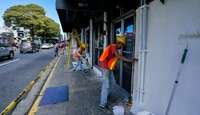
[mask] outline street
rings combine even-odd
[[[40,49],[40,52],[34,53],[26,53],[24,54],[16,53],[14,59],[10,60],[6,59],[1,59],[0,62],[0,107],[0,111],[3,111],[13,100],[17,98],[17,97],[26,87],[45,67],[47,65],[51,62],[54,57],[54,53],[53,49],[44,50]]]

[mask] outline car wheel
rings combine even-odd
[[[8,57],[9,59],[13,59],[14,57],[14,53],[12,52],[10,52]]]
[[[23,53],[23,51],[20,51],[20,53]]]

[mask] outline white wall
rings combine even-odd
[[[189,35],[200,33],[200,0],[166,0],[166,4],[162,4],[159,0],[155,0],[149,4],[148,18],[147,49],[148,50],[145,77],[145,88],[144,109],[150,111],[157,113],[159,115],[164,115],[166,110],[173,87],[179,68],[180,62],[182,57],[183,51],[189,40],[188,54],[184,65],[182,71],[181,76],[179,82],[170,111],[170,115],[200,115],[200,68],[200,37],[196,38],[189,37],[184,39],[179,37],[182,34],[191,34]]]

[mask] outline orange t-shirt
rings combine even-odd
[[[81,58],[78,56],[78,51],[82,56],[83,51],[81,47],[80,47],[74,52],[73,57],[74,58],[79,58],[77,59]]]

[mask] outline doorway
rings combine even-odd
[[[126,39],[126,44],[124,45],[122,53],[123,55],[124,56],[130,59],[130,58],[134,57],[135,41],[135,35],[134,30],[135,32],[134,27],[135,27],[134,22],[134,17],[131,17],[124,20],[124,35]],[[124,62],[123,60],[122,69],[123,67],[122,72],[122,76],[123,74],[122,81],[122,86],[126,91],[130,93],[131,92],[131,88],[132,76],[133,78],[132,74],[133,70],[132,69],[132,63]]]
[[[136,17],[132,14],[125,17],[121,18],[113,23],[113,33],[114,43],[116,43],[116,41],[117,37],[122,36],[124,36],[126,39],[126,43],[124,46],[122,51],[120,52],[119,50],[119,54],[120,53],[127,58],[132,59],[130,58],[134,57],[135,47],[135,23],[134,18]],[[115,77],[116,81],[117,85],[118,84],[129,93],[131,93],[132,85],[132,80],[133,74],[132,63],[125,62],[120,60],[119,59],[116,66],[116,70],[114,72]]]

